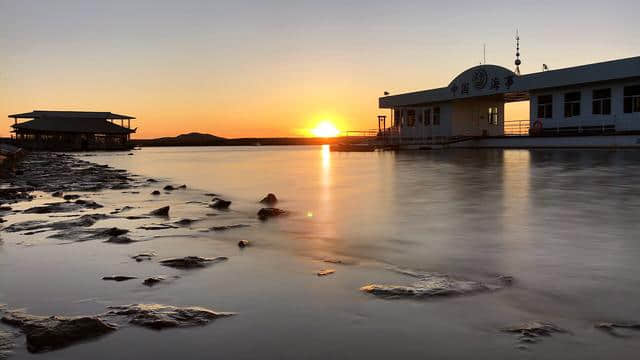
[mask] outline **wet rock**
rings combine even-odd
[[[216,197],[221,195],[214,193],[213,193],[206,193],[203,195],[211,197]]]
[[[134,279],[137,279],[137,277],[131,276],[113,275],[115,276],[106,276],[101,279],[103,280],[110,281],[114,281],[119,282],[126,281]]]
[[[604,322],[593,325],[598,329],[608,333],[610,335],[616,337],[627,337],[631,336],[629,331],[640,331],[640,323],[634,322],[624,322],[620,323]]]
[[[434,273],[419,273],[407,270],[399,269],[392,269],[392,270],[417,279],[417,281],[410,285],[400,285],[370,284],[360,288],[361,291],[385,298],[399,298],[397,297],[414,298],[449,297],[454,296],[467,295],[501,289],[505,285],[501,284],[486,284],[477,281],[458,279],[446,275]]]
[[[114,211],[110,212],[110,214],[115,215],[113,214],[118,214],[124,212],[134,209],[133,207],[129,206],[123,206],[125,207],[115,209]]]
[[[270,218],[282,216],[287,214],[288,213],[284,210],[276,208],[263,208],[259,210],[257,214],[259,219],[264,221]]]
[[[502,332],[505,332],[517,334],[519,343],[524,344],[533,344],[539,342],[541,337],[548,337],[555,333],[567,333],[567,331],[550,322],[534,321],[529,321],[524,323],[501,329]]]
[[[212,208],[220,210],[224,210],[228,209],[232,202],[222,199],[216,198],[218,199],[214,199],[212,203],[209,206]]]
[[[96,201],[89,200],[85,200],[79,199],[75,201],[75,203],[82,206],[86,208],[95,209],[104,207],[102,205],[95,202]]]
[[[212,264],[222,262],[229,259],[226,257],[206,258],[195,256],[188,256],[180,258],[173,258],[161,260],[159,264],[170,267],[187,269],[196,268],[202,268]]]
[[[183,190],[187,188],[187,186],[188,185],[184,184],[177,187],[177,189],[179,189]]]
[[[170,206],[166,206],[152,211],[150,214],[154,216],[161,216],[165,217],[169,215]]]
[[[166,191],[172,191],[176,189],[174,186],[170,185],[166,185],[163,189]]]
[[[130,220],[134,220],[149,219],[149,217],[148,216],[136,215],[134,216],[126,216],[125,219]]]
[[[12,354],[12,350],[14,346],[14,340],[15,336],[7,331],[0,329],[0,360],[4,360],[8,358]]]
[[[80,195],[70,194],[63,196],[63,199],[68,201],[73,200],[79,199],[80,197]]]
[[[138,227],[138,229],[149,230],[159,230],[174,229],[179,228],[170,224],[152,224],[150,225],[146,225]]]
[[[52,193],[51,196],[54,197],[61,197],[63,196],[63,192],[61,191],[56,191]]]
[[[108,240],[104,241],[107,243],[120,244],[129,244],[135,242],[135,241],[128,237],[124,236],[112,236]]]
[[[108,216],[103,214],[93,214],[89,215],[84,215],[75,219],[59,221],[51,223],[41,220],[32,220],[23,222],[15,223],[10,226],[3,229],[4,231],[11,232],[31,231],[44,229],[55,230],[64,230],[76,227],[88,227],[94,225],[97,221],[108,218]]]
[[[189,327],[205,325],[218,318],[230,316],[234,313],[225,313],[217,312],[201,307],[179,307],[156,304],[131,304],[133,305],[115,306],[111,306],[109,314],[117,316],[125,316],[131,319],[128,321],[132,324],[156,330],[168,328]]]
[[[277,204],[278,200],[275,194],[271,193],[270,193],[261,200],[260,199],[260,203],[270,206]]]
[[[340,259],[332,258],[324,258],[326,259],[322,259],[322,261],[328,263],[332,264],[347,265],[353,265],[357,264],[357,262],[353,260]]]
[[[219,226],[215,226],[210,228],[210,230],[218,232],[226,231],[240,228],[248,227],[251,225],[243,224],[232,224],[234,225]]]
[[[5,212],[12,211],[12,208],[9,206],[0,206],[0,210],[1,212]]]
[[[158,190],[154,190],[151,194],[152,195],[156,195],[154,196],[161,195],[161,192]]]
[[[200,220],[198,219],[192,219],[184,218],[186,219],[182,219],[175,222],[174,223],[181,226],[188,226]]]
[[[82,317],[72,317],[52,316],[48,317],[31,315],[18,311],[9,311],[1,318],[2,322],[20,329],[26,335],[27,349],[31,352],[43,352],[63,348],[77,342],[92,339],[109,333],[117,329],[117,327],[104,321],[97,317],[84,316]]]
[[[241,240],[238,242],[238,246],[241,248],[244,248],[249,246],[250,244],[251,243],[247,240]]]
[[[154,253],[142,253],[131,257],[133,259],[138,262],[146,261],[150,261],[152,258],[156,256],[156,254]]]
[[[164,277],[160,276],[156,276],[154,277],[150,277],[146,279],[143,281],[143,285],[145,285],[151,287],[161,282],[166,280]]]
[[[150,183],[154,183],[158,182],[158,181],[152,178],[148,178],[150,179],[145,180]]]
[[[335,273],[335,270],[333,269],[324,269],[317,272],[316,271],[317,276],[326,276]]]

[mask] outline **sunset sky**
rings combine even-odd
[[[310,135],[309,130],[325,119],[343,130],[363,130],[377,127],[376,114],[389,112],[377,109],[377,99],[385,91],[396,93],[445,86],[459,73],[482,61],[482,44],[487,43],[487,62],[513,68],[515,28],[520,29],[524,73],[540,71],[542,62],[556,68],[640,55],[640,1],[608,1],[346,1],[244,1],[158,1],[30,1],[0,0],[0,115],[5,119],[0,136],[8,136],[11,122],[5,115],[37,109],[111,111],[137,117],[138,138],[149,138],[198,131],[229,137]],[[522,106],[508,114],[511,118],[528,118]]]

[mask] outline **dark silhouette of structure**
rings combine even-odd
[[[13,142],[20,147],[33,150],[73,151],[94,150],[127,150],[133,147],[130,141],[130,134],[135,133],[137,129],[131,129],[130,122],[134,117],[106,112],[66,111],[45,111],[35,110],[28,113],[9,115],[14,121],[12,133]],[[31,119],[21,123],[18,119]],[[120,121],[120,125],[116,124],[115,121]]]

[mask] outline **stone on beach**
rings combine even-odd
[[[43,352],[63,348],[77,342],[92,339],[109,333],[117,329],[117,327],[104,321],[97,317],[88,316],[74,317],[52,316],[38,316],[27,314],[21,311],[7,311],[1,320],[7,324],[19,328],[26,336],[27,348],[31,353]]]
[[[161,192],[159,190],[155,190],[153,191],[152,191],[151,195],[154,195],[158,196],[156,195],[161,195]]]
[[[317,272],[316,271],[317,276],[326,276],[335,273],[335,270],[333,269],[324,269]]]
[[[546,337],[550,336],[554,333],[567,333],[568,331],[550,322],[536,321],[528,321],[521,324],[500,329],[503,332],[518,334],[518,339],[520,343],[537,343],[540,336],[544,336]]]
[[[187,257],[165,259],[160,261],[160,264],[169,267],[189,269],[194,268],[202,268],[212,264],[228,260],[228,258],[226,257],[206,258],[197,256],[185,256]]]
[[[68,201],[73,200],[79,199],[80,197],[80,195],[73,194],[63,195],[63,199]]]
[[[52,193],[51,196],[54,197],[61,197],[63,196],[63,192],[61,191],[56,191]]]
[[[273,217],[277,217],[282,216],[287,214],[288,213],[284,210],[276,208],[263,208],[258,211],[257,215],[260,220],[266,220]]]
[[[8,358],[12,354],[12,350],[14,346],[14,335],[4,330],[0,329],[0,360],[4,360]]]
[[[244,224],[232,224],[234,225],[219,226],[215,226],[210,228],[210,230],[218,232],[220,232],[235,229],[247,227],[250,227],[250,225]]]
[[[163,190],[168,191],[172,191],[176,189],[174,186],[170,185],[166,185],[163,189]]]
[[[110,281],[114,281],[119,282],[126,281],[134,279],[137,279],[137,277],[131,276],[116,275],[112,276],[106,276],[101,279],[103,280]]]
[[[43,220],[32,220],[16,223],[13,224],[3,229],[4,231],[11,232],[31,231],[44,229],[55,230],[65,230],[77,227],[88,227],[94,225],[99,220],[108,218],[109,216],[102,214],[91,214],[89,215],[84,215],[74,219],[59,221],[51,223]]]
[[[151,211],[150,214],[156,216],[161,216],[165,217],[169,215],[170,206],[167,206]]]
[[[156,330],[172,328],[200,326],[205,325],[218,318],[234,315],[233,313],[216,312],[202,307],[179,307],[156,304],[130,304],[132,305],[114,306],[109,307],[110,310],[109,315],[120,316],[125,316],[131,319],[128,321],[132,324]]]
[[[120,244],[129,244],[137,241],[131,239],[131,238],[124,236],[113,236],[108,239],[109,240],[103,241],[107,243]]]
[[[630,336],[623,331],[625,330],[640,331],[640,322],[622,322],[618,323],[608,322],[601,322],[594,325],[594,327],[598,329],[606,332],[611,335],[615,337],[625,337]]]
[[[200,221],[200,219],[193,219],[185,218],[174,222],[174,223],[181,226],[188,226],[194,223],[195,222]]]
[[[487,284],[477,281],[458,279],[446,275],[434,273],[419,273],[407,270],[399,269],[392,269],[395,271],[412,277],[419,280],[410,285],[369,284],[360,288],[361,291],[385,298],[396,298],[400,297],[413,298],[447,297],[465,295],[496,290],[503,288],[506,284]]]
[[[271,206],[277,204],[278,200],[275,194],[271,193],[269,193],[261,200],[259,202],[266,205]]]
[[[167,279],[164,278],[166,277],[160,276],[156,276],[147,278],[143,281],[143,285],[151,287]]]
[[[241,248],[244,248],[249,246],[250,244],[251,243],[247,240],[241,240],[238,242],[238,246]]]
[[[93,209],[102,208],[103,206],[93,201],[87,200],[76,200],[75,203],[68,202],[64,202],[50,203],[26,209],[22,213],[31,214],[46,214],[51,213],[72,212],[80,210],[84,208]]]
[[[138,262],[141,262],[146,260],[150,260],[157,255],[154,253],[142,253],[130,257]]]
[[[212,208],[220,210],[224,210],[228,209],[232,202],[231,201],[223,200],[225,199],[215,198],[209,206]]]

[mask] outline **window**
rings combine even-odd
[[[440,124],[440,109],[439,107],[435,107],[434,109],[433,107],[433,125],[439,126]]]
[[[629,86],[624,88],[624,113],[629,113],[640,112],[640,85],[636,85],[634,86]]]
[[[424,112],[420,111],[418,113],[418,123],[422,124],[423,122],[423,113]]]
[[[574,117],[580,115],[580,100],[581,96],[580,92],[571,92],[569,93],[565,93],[564,98],[565,103],[564,110],[564,114],[565,118]]]
[[[498,108],[496,107],[492,107],[488,109],[488,123],[494,125],[498,125]]]
[[[416,126],[415,125],[416,118],[416,114],[415,110],[408,110],[407,113],[407,126],[412,127]]]
[[[597,115],[611,115],[611,88],[605,89],[599,89],[593,91],[592,114]]]
[[[424,122],[425,126],[430,125],[431,123],[431,110],[430,108],[426,108],[424,112]]]
[[[401,110],[399,109],[394,109],[393,117],[394,125],[395,127],[399,126],[401,119]]]
[[[539,119],[548,118],[553,118],[553,100],[552,95],[544,95],[542,96],[538,96],[538,106],[537,110]]]

